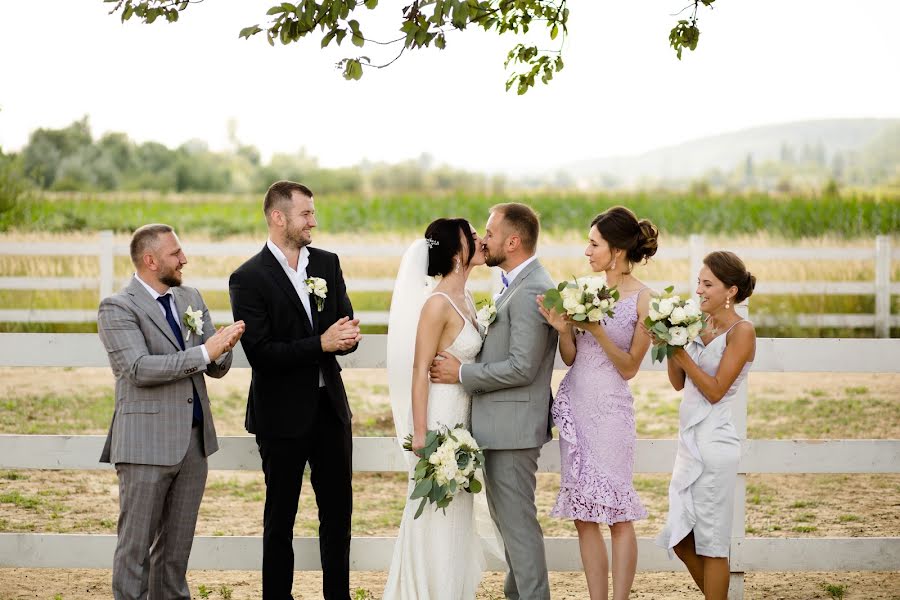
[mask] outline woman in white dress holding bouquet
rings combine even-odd
[[[680,427],[677,453],[669,490],[669,511],[666,525],[656,542],[684,562],[692,577],[707,600],[726,600],[730,573],[728,564],[733,514],[733,498],[741,447],[731,416],[731,401],[747,375],[755,355],[756,336],[753,324],[736,314],[735,305],[752,295],[756,280],[735,253],[718,251],[705,256],[699,275],[696,293],[700,298],[700,308],[707,316],[705,329],[700,336],[683,348],[677,348],[667,361],[669,380],[676,390],[685,390],[680,408]]]
[[[465,219],[438,219],[428,226],[424,238],[413,243],[403,257],[393,293],[389,323],[387,358],[391,400],[397,435],[401,443],[411,433],[413,451],[426,447],[426,431],[460,424],[471,432],[471,399],[460,384],[429,384],[429,367],[438,352],[452,353],[463,365],[474,361],[484,341],[476,318],[476,309],[465,287],[472,268],[485,263],[481,239]],[[416,514],[422,501],[407,499],[383,597],[387,600],[474,600],[484,566],[480,538],[476,531],[472,494],[460,491],[443,511],[427,503],[417,519]],[[408,454],[412,480],[417,457]],[[414,484],[411,480],[407,497],[413,492]]]

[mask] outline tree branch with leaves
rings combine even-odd
[[[268,9],[269,22],[243,27],[238,36],[246,39],[263,34],[270,45],[295,43],[309,36],[320,35],[320,47],[325,48],[334,43],[338,46],[349,36],[352,45],[361,48],[369,44],[398,47],[391,60],[377,62],[364,55],[341,58],[337,65],[347,80],[360,80],[365,68],[384,68],[394,63],[405,51],[426,48],[432,45],[442,50],[446,47],[448,34],[476,27],[498,34],[526,35],[533,26],[544,27],[551,42],[558,44],[556,49],[541,49],[534,44],[518,43],[507,54],[505,66],[514,70],[506,82],[506,90],[515,89],[520,96],[535,86],[537,78],[546,85],[564,66],[562,55],[570,14],[566,0],[414,0],[403,9],[397,38],[379,41],[365,36],[361,22],[368,12],[377,10],[379,0],[300,0],[295,3],[283,2]],[[159,19],[171,23],[178,21],[179,13],[204,0],[103,0],[115,4],[110,13],[120,13],[122,22],[135,17],[149,25]],[[689,19],[679,21],[669,34],[670,43],[680,61],[683,48],[695,50],[699,36],[697,13],[700,5],[710,8],[715,0],[696,0],[682,11],[694,9]]]

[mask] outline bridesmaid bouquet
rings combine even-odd
[[[547,309],[568,315],[573,320],[579,322],[598,322],[607,317],[613,316],[613,309],[619,298],[619,293],[617,289],[608,287],[605,274],[562,282],[555,288],[551,288],[544,293],[543,305]]]
[[[445,509],[457,493],[462,490],[475,494],[482,490],[482,484],[475,476],[475,471],[483,466],[484,455],[471,433],[460,423],[451,428],[443,426],[436,430],[430,430],[426,433],[425,446],[417,454],[420,458],[415,468],[414,477],[415,485],[410,500],[422,499],[414,518],[418,518],[422,513],[426,503],[434,503],[436,508]],[[412,434],[406,437],[403,448],[412,452]]]
[[[684,300],[678,295],[673,294],[674,286],[668,286],[662,294],[655,295],[650,299],[649,313],[644,324],[656,340],[651,350],[652,361],[662,362],[663,358],[670,358],[677,348],[685,346],[699,336],[705,325],[699,308],[693,299]]]

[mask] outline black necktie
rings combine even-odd
[[[182,333],[180,327],[175,319],[171,309],[171,305],[169,299],[171,294],[167,294],[157,297],[157,301],[161,304],[165,312],[165,317],[181,349],[185,350],[185,345]],[[196,426],[203,423],[203,416],[202,409],[198,393],[192,381],[193,395],[193,421]]]

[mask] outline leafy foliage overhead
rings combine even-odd
[[[263,33],[269,44],[290,44],[308,36],[319,35],[322,49],[333,43],[339,46],[348,38],[353,47],[362,48],[368,43],[400,49],[391,59],[381,63],[365,55],[342,58],[338,64],[347,80],[359,80],[365,68],[382,68],[390,65],[406,51],[434,46],[441,50],[446,47],[448,33],[474,27],[498,34],[527,34],[533,26],[542,26],[557,49],[542,49],[531,43],[516,43],[506,56],[505,67],[515,69],[506,82],[506,90],[514,88],[520,96],[534,86],[537,79],[546,84],[564,67],[562,51],[570,15],[568,0],[413,0],[402,11],[397,37],[389,40],[377,40],[367,37],[362,24],[369,12],[377,10],[379,0],[299,0],[295,3],[285,2],[271,6],[266,13],[269,19],[268,23],[251,25],[240,30],[239,36],[247,39]],[[119,13],[123,22],[134,17],[148,24],[159,20],[171,23],[178,21],[180,13],[202,0],[103,0],[116,5],[110,13]],[[679,20],[670,33],[669,40],[680,61],[684,48],[695,50],[699,39],[697,11],[700,5],[710,7],[715,0],[693,0],[684,10],[693,9],[690,18]]]

